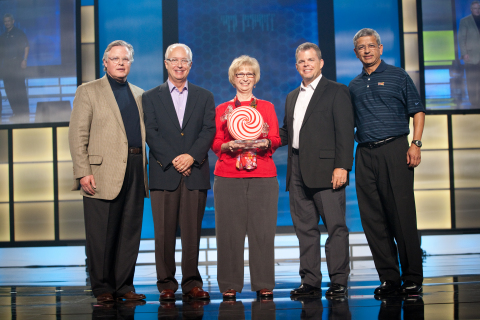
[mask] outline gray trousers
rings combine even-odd
[[[249,249],[249,262],[252,292],[262,289],[273,289],[275,285],[274,266],[274,241],[276,229],[279,185],[276,177],[266,178],[227,178],[215,176],[213,193],[214,192],[215,215],[217,246],[217,261],[218,265],[217,278],[221,293],[231,288],[241,293],[244,285],[244,252],[245,236],[248,235]]]
[[[321,258],[320,253],[320,231],[318,225],[320,216],[329,234],[325,244],[325,250],[328,270],[331,282],[346,285],[350,271],[349,260],[349,235],[345,217],[346,206],[345,199],[345,188],[335,190],[331,189],[313,189],[305,186],[301,175],[298,155],[293,154],[292,159],[292,170],[289,187],[290,209],[294,226],[300,247],[300,274],[302,282],[319,288],[321,287],[322,275],[320,269]]]

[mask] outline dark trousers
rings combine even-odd
[[[372,149],[365,147],[358,147],[356,153],[356,188],[362,224],[374,261],[377,271],[382,282],[389,280],[399,283],[401,279],[408,280],[421,284],[423,282],[422,255],[417,229],[415,204],[413,187],[414,177],[414,170],[408,167],[406,160],[406,154],[409,147],[407,137],[402,137],[380,147]],[[402,277],[400,277],[398,258],[399,256],[402,269]]]
[[[155,239],[155,254],[157,277],[157,287],[160,292],[166,289],[177,291],[178,287],[178,283],[175,277],[176,270],[175,259],[176,230],[178,225],[181,231],[182,251],[182,280],[181,285],[183,293],[186,293],[195,287],[203,287],[203,282],[198,269],[199,246],[201,233],[201,227],[206,204],[207,190],[189,190],[185,185],[183,177],[177,189],[173,191],[163,190],[151,190],[151,195],[152,211],[154,223]]]
[[[19,62],[16,60],[6,60],[3,64],[3,80],[6,94],[10,104],[12,111],[15,116],[27,116],[29,113],[29,105],[27,91],[25,83],[25,78],[24,69],[22,69],[20,65],[21,61]],[[27,117],[24,121],[28,121]]]
[[[467,85],[467,90],[469,98],[470,103],[475,107],[480,107],[480,63],[476,64],[465,64],[465,68]]]
[[[262,178],[227,178],[215,176],[214,189],[216,235],[217,243],[217,279],[221,293],[231,288],[241,293],[244,285],[244,258],[245,238],[248,234],[249,263],[251,282],[251,291],[257,291],[263,289],[273,290],[275,285],[274,264],[274,243],[277,218],[279,185],[276,177]]]
[[[134,271],[139,249],[142,223],[145,190],[144,185],[142,154],[130,154],[128,158],[124,181],[119,195],[113,200],[106,200],[83,197],[86,235],[86,250],[88,262],[88,267],[93,294],[97,296],[104,293],[110,293],[119,296],[135,290],[133,285]]]
[[[292,169],[289,188],[290,206],[291,214],[296,234],[299,240],[300,252],[300,274],[302,282],[317,287],[321,287],[322,275],[320,269],[320,231],[318,225],[320,216],[329,234],[325,244],[325,251],[328,270],[331,282],[346,286],[350,272],[349,259],[349,235],[345,217],[346,206],[345,199],[345,188],[335,190],[331,189],[313,189],[305,186],[301,175],[298,155],[293,154],[291,159]]]

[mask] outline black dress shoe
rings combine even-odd
[[[343,285],[336,283],[332,283],[329,288],[326,292],[325,296],[342,296],[346,295],[347,291],[347,287]]]
[[[320,288],[315,287],[308,284],[302,284],[297,288],[291,291],[290,294],[293,295],[319,295],[321,292]]]
[[[380,286],[375,289],[374,294],[377,295],[385,295],[397,293],[400,288],[399,284],[396,283],[392,281],[387,281],[389,280],[385,281],[380,285]]]
[[[407,280],[406,279],[400,289],[400,292],[403,294],[418,294],[423,292],[423,289],[421,284],[414,283],[413,281]]]

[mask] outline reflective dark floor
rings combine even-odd
[[[322,283],[322,296],[315,298],[302,298],[290,299],[289,291],[298,285],[298,263],[287,263],[279,269],[273,300],[257,300],[255,293],[250,291],[248,276],[245,280],[246,285],[244,291],[237,295],[237,302],[223,302],[214,277],[205,278],[205,290],[209,291],[212,299],[208,302],[182,301],[181,295],[177,293],[177,301],[173,303],[159,303],[159,294],[154,284],[136,284],[136,291],[146,294],[146,300],[138,302],[119,302],[107,305],[99,305],[92,296],[88,286],[76,286],[67,281],[62,286],[57,286],[58,277],[63,273],[82,274],[81,267],[49,268],[0,268],[0,319],[32,319],[36,320],[51,319],[389,319],[480,319],[480,274],[465,274],[478,272],[479,255],[468,255],[464,256],[447,256],[436,260],[436,268],[427,256],[424,266],[428,274],[438,274],[426,278],[424,284],[424,293],[419,296],[393,296],[377,300],[373,294],[373,290],[379,283],[372,269],[354,270],[349,285],[348,298],[326,299],[324,295],[329,282]],[[21,286],[4,285],[16,277],[22,278],[22,274],[31,279],[33,271],[39,278]],[[139,266],[140,272],[148,270],[154,270],[154,266]],[[444,272],[444,276],[437,276],[440,271]],[[56,283],[49,287],[49,282]],[[139,283],[147,282],[139,279]]]

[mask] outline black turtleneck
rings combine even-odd
[[[107,74],[108,79],[112,90],[121,113],[127,137],[129,147],[142,147],[142,142],[140,126],[140,122],[139,111],[135,100],[129,86],[127,80],[123,83],[118,82],[112,78]]]
[[[479,30],[480,33],[480,16],[474,16],[472,15],[476,24],[476,25]]]

